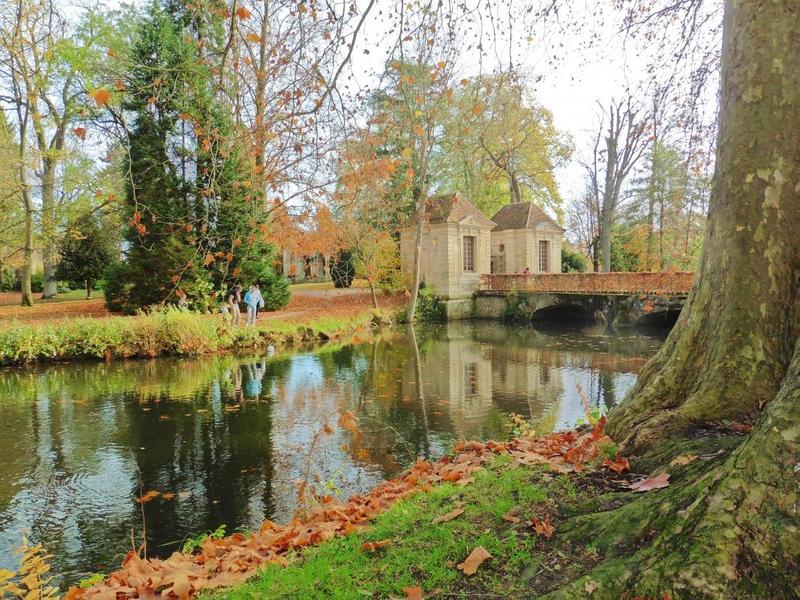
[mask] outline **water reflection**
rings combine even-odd
[[[167,555],[187,536],[226,524],[229,530],[255,528],[266,518],[286,520],[296,507],[297,482],[304,479],[320,491],[350,495],[395,474],[418,456],[438,457],[457,439],[506,436],[510,412],[533,420],[538,432],[570,426],[585,413],[578,391],[579,385],[594,406],[608,406],[619,400],[635,381],[635,373],[661,342],[644,336],[618,337],[591,331],[538,331],[477,322],[390,332],[373,343],[358,343],[288,356],[218,357],[203,359],[57,365],[44,368],[0,372],[0,452],[4,458],[0,479],[0,569],[17,565],[12,550],[24,532],[45,544],[64,583],[72,583],[86,573],[111,571],[146,531],[148,555]],[[336,427],[337,417],[346,408],[359,416],[359,436]],[[140,505],[136,499],[152,489],[167,494]]]

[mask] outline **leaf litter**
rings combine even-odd
[[[158,598],[168,599],[193,597],[204,590],[211,590],[244,582],[267,564],[286,564],[286,553],[360,530],[402,498],[442,482],[463,483],[472,480],[470,476],[494,455],[507,454],[513,459],[510,468],[519,465],[546,465],[557,474],[581,471],[584,464],[598,458],[600,445],[611,441],[603,432],[606,418],[602,417],[592,430],[584,433],[572,431],[554,433],[537,438],[524,437],[507,442],[460,442],[455,445],[455,457],[446,456],[433,463],[420,459],[399,477],[379,484],[368,493],[352,495],[345,503],[326,495],[321,504],[282,526],[268,520],[254,534],[237,533],[218,539],[207,538],[196,553],[176,552],[166,559],[144,559],[135,551],[130,551],[124,559],[120,569],[88,588],[70,587],[65,600],[85,599],[114,600]],[[457,567],[467,575],[474,574],[482,563],[492,557],[480,545]],[[535,519],[531,524],[538,533],[549,539],[554,530],[549,516],[543,520]],[[391,545],[390,539],[362,544],[363,551],[369,552]],[[351,430],[355,428],[350,414],[344,412],[338,425]],[[464,512],[460,507],[438,518],[440,523],[456,518]],[[417,598],[417,588],[410,588],[406,597]],[[655,485],[646,480],[639,483],[639,488]],[[513,512],[505,516],[514,517]]]

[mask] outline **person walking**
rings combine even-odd
[[[234,284],[228,294],[228,301],[230,309],[232,326],[238,326],[240,319],[240,304],[242,300],[241,294],[242,286],[239,284]]]
[[[257,319],[259,314],[261,310],[263,310],[265,306],[265,302],[258,283],[254,284],[258,302],[255,315],[254,324]]]
[[[259,304],[263,302],[260,292],[255,285],[251,285],[244,297],[244,302],[247,308],[247,326],[255,326],[256,322],[256,312]]]

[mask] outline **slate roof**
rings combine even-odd
[[[509,204],[500,209],[491,219],[497,224],[494,231],[501,231],[505,230],[533,228],[542,223],[548,223],[562,231],[565,230],[560,226],[540,208],[536,205],[530,202],[524,203],[515,203]]]
[[[479,225],[494,228],[496,224],[484,215],[474,206],[469,202],[465,200],[457,193],[451,193],[430,197],[427,202],[426,211],[426,221],[431,224],[452,223],[458,223],[468,217],[472,217],[473,221]]]

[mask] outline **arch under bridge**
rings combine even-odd
[[[481,276],[481,287],[474,299],[473,316],[477,318],[501,318],[509,315],[517,319],[536,321],[562,321],[594,319],[612,325],[630,324],[641,325],[669,326],[674,323],[691,289],[694,276],[694,272],[636,272],[628,273],[613,272],[609,273],[578,273],[490,274]]]

